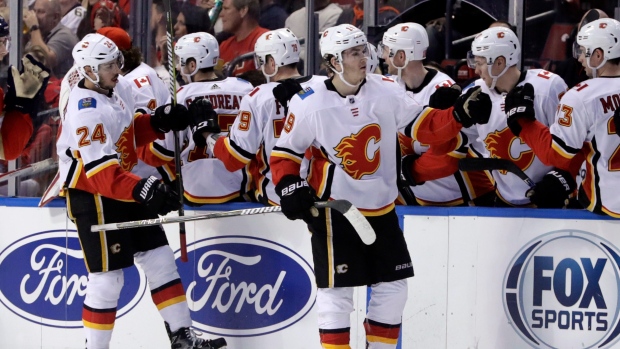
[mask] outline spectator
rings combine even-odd
[[[258,0],[224,0],[222,10],[220,14],[224,31],[234,35],[221,43],[220,48],[220,60],[218,63],[218,67],[226,66],[235,58],[243,54],[253,51],[255,43],[259,36],[269,30],[260,27],[258,23],[260,15],[260,5]],[[256,69],[255,65],[253,60],[245,60],[237,64],[234,68],[231,75],[235,76],[247,71]]]
[[[200,7],[185,3],[181,8],[178,14],[176,22],[173,28],[174,30],[174,35],[176,39],[188,34],[200,32],[209,32],[211,26],[208,11]]]
[[[99,28],[107,26],[116,26],[126,30],[129,28],[129,20],[126,13],[121,10],[114,2],[107,0],[88,0],[88,5],[86,15],[80,23],[77,30],[77,35],[79,39],[83,38],[86,34],[93,33]],[[97,21],[97,28],[95,28],[95,21]]]
[[[259,23],[260,26],[270,30],[280,29],[285,27],[285,22],[288,16],[288,14],[278,0],[261,0],[261,13]]]
[[[325,29],[336,25],[336,22],[343,11],[337,4],[333,4],[331,0],[317,0],[315,4],[315,11],[318,15],[318,32],[322,32]],[[303,7],[292,13],[286,20],[285,27],[290,29],[298,38],[305,38],[307,29],[307,12],[305,7]],[[304,44],[300,53],[301,60],[305,59],[305,44]]]
[[[71,30],[73,34],[77,35],[77,30],[80,23],[86,15],[86,8],[80,5],[80,1],[76,0],[59,0],[62,16],[61,23]]]
[[[26,51],[32,46],[37,45],[44,49],[48,58],[48,66],[56,76],[64,76],[74,63],[71,54],[73,48],[79,39],[65,26],[60,23],[61,19],[61,8],[58,0],[37,0],[34,6],[34,10],[25,11],[23,20],[29,31],[30,39],[26,46]]]
[[[355,0],[355,5],[352,7],[344,10],[338,19],[337,24],[352,24],[359,28],[361,28],[363,24],[364,11],[363,0]],[[401,13],[395,8],[387,5],[388,0],[380,0],[379,5],[377,23],[379,25],[387,25]]]

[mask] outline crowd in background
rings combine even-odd
[[[24,54],[30,54],[50,69],[51,74],[38,115],[33,121],[34,130],[31,140],[19,158],[18,167],[56,156],[55,141],[60,124],[58,109],[61,81],[73,64],[71,52],[75,44],[88,33],[92,33],[103,27],[119,27],[129,31],[132,18],[130,0],[24,0],[23,33]],[[213,34],[220,44],[220,58],[216,67],[217,74],[239,76],[256,86],[266,82],[263,74],[257,70],[253,59],[240,61],[233,67],[229,65],[236,57],[252,51],[259,36],[269,30],[288,27],[301,39],[305,36],[307,17],[303,0],[224,0],[216,21],[212,22],[210,17],[216,9],[216,0],[172,1],[173,30],[175,39],[196,32],[205,32]],[[362,0],[316,0],[315,7],[318,17],[318,32],[335,25],[346,23],[362,28],[364,12]],[[151,49],[151,61],[146,63],[155,69],[159,77],[167,84],[172,78],[168,72],[166,37],[166,16],[163,0],[154,0],[149,17],[153,40],[149,48],[141,48],[143,53]],[[399,14],[413,1],[397,0],[379,0],[377,25],[396,24]],[[22,178],[19,196],[40,196],[55,173],[51,171],[31,178]],[[473,69],[464,66],[455,68],[427,59],[425,64],[448,73],[458,84],[465,86],[476,78]],[[571,87],[586,78],[576,61],[569,57],[564,64],[558,64],[554,67]],[[4,85],[8,66],[8,55],[0,58],[0,84]],[[8,21],[10,2],[0,0],[0,15]],[[437,21],[422,23],[430,34],[438,31]],[[435,46],[443,46],[443,42],[430,41],[429,54]],[[303,73],[303,60],[306,54],[302,46],[301,60],[298,66]],[[0,164],[0,173],[7,171],[7,162],[3,160]],[[6,183],[0,183],[0,195],[6,195]],[[176,76],[177,84],[184,84],[182,77]]]

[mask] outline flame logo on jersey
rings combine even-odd
[[[380,165],[380,158],[379,143],[381,139],[381,130],[379,125],[375,124],[370,124],[361,129],[357,134],[352,134],[348,137],[344,137],[337,146],[333,148],[336,152],[336,156],[341,159],[341,166],[345,172],[355,179],[360,179],[365,175],[373,174],[377,171]]]
[[[532,150],[509,130],[509,128],[505,128],[505,129],[488,134],[484,141],[486,147],[490,154],[491,158],[507,159],[512,161],[517,164],[518,167],[525,171],[533,162],[535,155]],[[506,174],[503,170],[499,173]]]
[[[134,127],[132,122],[129,126],[125,128],[115,144],[116,146],[116,150],[120,155],[120,165],[123,170],[130,172],[137,164],[137,154],[135,149],[134,140]]]

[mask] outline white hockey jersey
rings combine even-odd
[[[131,191],[140,177],[127,174],[137,163],[133,106],[130,86],[120,78],[119,82],[111,95],[104,95],[76,84],[71,90],[64,109],[61,133],[57,142],[57,151],[59,158],[60,180],[64,181],[65,187],[78,189],[120,200],[132,201]],[[112,172],[102,172],[105,170],[117,165],[124,171],[118,171],[112,168]],[[67,79],[67,88],[75,79]],[[96,177],[100,172],[105,174]]]
[[[171,97],[168,87],[159,78],[154,69],[142,62],[138,67],[127,73],[124,77],[130,84],[134,101],[134,106],[135,110],[148,114],[153,114],[157,107],[170,103]],[[164,162],[171,162],[174,158],[174,142],[172,133],[167,133],[165,140],[158,140],[149,145],[150,151]],[[137,166],[131,171],[141,177],[145,177],[154,176],[161,179],[165,175],[171,181],[174,177],[172,171],[169,167],[165,166],[158,169],[139,160]]]
[[[188,146],[182,151],[181,158],[183,162],[182,171],[185,198],[191,203],[199,205],[210,203],[221,203],[230,201],[248,192],[251,187],[251,177],[246,168],[233,172],[229,172],[221,161],[215,158],[211,152],[205,147],[197,147],[188,128],[184,134]],[[218,115],[218,119],[222,132],[226,133],[235,121],[243,99],[253,88],[249,82],[238,78],[230,77],[225,79],[191,83],[180,88],[177,93],[177,102],[188,106],[197,98],[208,98]]]
[[[481,87],[483,92],[489,95],[493,105],[491,115],[488,123],[483,125],[475,125],[463,130],[471,143],[470,147],[480,152],[483,157],[508,159],[516,164],[536,183],[553,168],[543,164],[535,155],[531,148],[511,132],[507,125],[507,119],[504,109],[506,93],[499,93],[496,89],[490,90],[482,80],[478,79],[474,84]],[[535,90],[534,105],[536,119],[545,125],[551,125],[561,96],[566,92],[567,86],[560,76],[541,69],[532,69],[523,72],[517,86],[521,86],[527,83],[532,84]],[[514,174],[504,171],[491,171],[496,184],[498,196],[505,202],[515,206],[530,205],[530,200],[524,195],[529,188],[526,183]]]
[[[560,105],[555,116],[555,122],[550,128],[552,139],[552,148],[564,158],[570,159],[584,147],[586,151],[586,173],[581,185],[581,190],[579,194],[581,202],[589,202],[587,209],[594,212],[607,214],[620,219],[620,198],[617,194],[617,187],[620,182],[620,138],[616,133],[616,129],[613,119],[614,111],[620,107],[620,77],[599,77],[582,82],[567,92],[560,101]],[[586,201],[581,197],[584,193],[587,197]]]
[[[366,214],[371,215],[385,214],[394,208],[394,202],[397,196],[397,163],[400,159],[400,150],[397,145],[397,135],[426,109],[419,105],[393,80],[379,75],[369,74],[356,95],[342,96],[334,90],[330,80],[317,84],[292,98],[288,115],[282,133],[273,150],[270,163],[276,181],[288,174],[299,175],[299,169],[305,150],[312,146],[313,155],[307,180],[321,199],[347,199]]]
[[[461,189],[457,180],[454,175],[426,182],[419,185],[410,187],[420,205],[436,205],[449,206],[462,204],[463,202]],[[429,70],[424,80],[420,86],[413,90],[407,89],[407,94],[409,94],[418,105],[428,105],[431,95],[440,87],[451,87],[455,82],[448,75],[434,70]],[[401,136],[401,145],[406,154],[411,150],[416,154],[420,155],[428,151],[429,146],[413,140],[409,138]],[[459,158],[464,158],[466,155],[466,146],[451,153],[450,155]],[[406,88],[404,82],[399,81],[402,87]],[[403,140],[406,144],[402,144]]]
[[[273,96],[273,90],[279,83],[271,82],[256,87],[242,100],[240,111],[231,129],[228,137],[223,137],[219,140],[214,152],[218,158],[222,160],[229,170],[242,167],[251,162],[251,170],[254,181],[255,198],[265,204],[279,205],[279,198],[275,193],[275,189],[269,164],[269,157],[281,133],[285,118],[285,110]],[[323,76],[312,76],[300,81],[303,88],[319,83],[327,78]]]

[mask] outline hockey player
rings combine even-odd
[[[146,114],[152,114],[158,106],[170,103],[171,96],[168,88],[158,76],[154,69],[142,62],[140,48],[132,47],[132,42],[128,32],[118,27],[103,27],[96,32],[105,36],[114,42],[120,50],[124,58],[124,65],[121,73],[130,84],[134,101],[134,111]],[[157,140],[136,150],[144,157],[148,159],[149,165],[140,160],[131,172],[141,177],[153,176],[164,179],[168,183],[175,179],[174,168],[174,146],[173,135],[168,133],[165,140]]]
[[[317,288],[317,305],[320,337],[323,348],[349,348],[350,314],[353,310],[353,286],[371,285],[372,290],[365,326],[369,349],[395,348],[399,334],[402,314],[407,297],[407,278],[414,276],[411,260],[394,208],[397,191],[398,131],[410,127],[413,120],[427,114],[443,114],[463,120],[472,118],[472,113],[490,108],[489,102],[479,94],[459,98],[453,109],[437,110],[417,105],[396,82],[380,75],[373,74],[367,75],[367,41],[363,32],[351,25],[341,25],[324,30],[320,40],[320,50],[328,68],[334,72],[333,78],[311,86],[291,99],[283,131],[272,152],[270,162],[273,179],[283,212],[288,219],[304,219],[312,233],[311,239]],[[319,193],[322,199],[348,199],[364,213],[377,234],[377,241],[370,246],[364,245],[351,226],[342,215],[328,209],[319,210],[317,218],[310,213],[316,198],[315,193]],[[310,145],[317,149],[310,170],[316,177],[307,182],[301,178],[299,168],[304,153]],[[429,126],[429,134],[438,131]],[[468,105],[469,112],[464,110],[463,105]]]
[[[48,69],[30,55],[26,55],[22,60],[22,68],[19,72],[16,67],[10,66],[7,73],[7,94],[0,88],[0,160],[13,160],[18,158],[28,143],[34,131],[32,118],[36,116],[40,102],[50,76]],[[9,51],[10,46],[9,25],[0,15],[0,59],[4,57]]]
[[[541,69],[532,69],[521,72],[517,66],[521,52],[519,40],[510,29],[503,27],[493,27],[483,31],[474,38],[468,59],[470,65],[480,77],[474,84],[491,97],[493,106],[489,121],[485,124],[479,124],[463,130],[470,143],[470,150],[479,157],[498,158],[511,160],[518,166],[535,182],[540,182],[554,168],[545,165],[537,158],[531,148],[519,141],[509,130],[504,110],[504,101],[507,93],[515,87],[530,83],[536,87],[536,118],[547,126],[551,124],[560,98],[567,88],[563,80],[557,75]],[[530,187],[515,175],[505,171],[492,171],[497,195],[496,206],[514,206],[563,207],[565,201],[575,188],[565,193],[561,200],[553,200],[548,194],[531,198],[525,195]],[[434,139],[434,143],[443,139]],[[425,128],[420,123],[417,127]],[[459,131],[456,126],[452,131]],[[459,132],[453,132],[455,137]],[[460,143],[456,139],[453,143]],[[425,122],[423,119],[416,122]]]
[[[178,103],[188,106],[199,101],[210,104],[210,112],[202,115],[193,114],[196,126],[186,132],[188,145],[182,152],[181,157],[183,162],[182,171],[186,202],[192,205],[201,205],[209,203],[220,203],[236,200],[244,200],[243,195],[250,191],[251,177],[246,169],[241,169],[232,173],[228,171],[222,162],[213,157],[213,152],[207,150],[207,144],[203,132],[219,133],[221,131],[228,132],[229,127],[233,124],[240,109],[242,99],[254,88],[247,81],[234,77],[218,78],[213,70],[219,58],[219,47],[217,41],[211,34],[200,32],[182,36],[175,45],[175,53],[179,60],[181,74],[188,84],[180,88],[177,93]]]
[[[131,103],[125,101],[126,92],[117,93],[116,87],[123,64],[123,56],[111,40],[99,34],[89,34],[73,48],[73,59],[83,79],[70,91],[63,127],[57,146],[60,161],[60,174],[64,183],[68,215],[76,225],[89,274],[83,310],[83,322],[86,333],[86,348],[108,348],[115,320],[117,304],[123,284],[123,268],[138,263],[148,278],[152,298],[165,322],[174,348],[220,348],[226,345],[223,339],[209,341],[195,337],[190,328],[192,322],[174,257],[161,226],[148,227],[119,231],[92,233],[90,227],[95,224],[154,218],[180,208],[179,195],[171,188],[153,177],[141,178],[129,172],[137,162],[136,146],[149,143],[171,130],[185,129],[189,122],[189,112],[182,106],[161,106],[152,114],[134,114]]]
[[[317,76],[301,77],[296,67],[299,60],[299,42],[295,35],[287,28],[267,32],[261,35],[255,44],[256,64],[269,82],[253,89],[242,101],[239,113],[227,137],[219,137],[214,146],[214,155],[221,160],[229,171],[237,171],[252,162],[255,196],[258,201],[266,205],[279,205],[279,197],[276,195],[269,163],[271,152],[282,131],[288,100],[304,87],[323,81],[324,77]]]
[[[511,92],[514,101],[511,106],[507,105],[508,124],[513,132],[532,148],[536,155],[545,163],[575,174],[585,155],[586,165],[586,174],[581,184],[578,195],[579,202],[590,211],[620,218],[620,205],[617,194],[617,184],[620,179],[620,150],[620,139],[617,135],[620,128],[620,113],[618,93],[620,89],[620,43],[616,40],[620,34],[620,23],[613,19],[606,18],[593,21],[583,26],[577,35],[574,53],[590,78],[569,90],[561,99],[555,115],[555,121],[550,127],[538,121],[537,112],[532,105],[538,104],[538,93],[536,85],[526,85],[521,89]],[[546,184],[561,192],[569,180],[559,173]]]
[[[401,134],[399,140],[404,154],[402,170],[418,205],[450,206],[461,205],[477,197],[494,191],[494,187],[485,175],[475,178],[479,181],[471,181],[468,173],[458,172],[458,160],[467,156],[467,148],[466,144],[448,154],[434,155],[428,152],[429,147]],[[423,64],[429,43],[425,28],[417,23],[403,23],[392,27],[386,31],[380,44],[380,49],[388,67],[388,73],[397,77],[397,81],[418,104],[443,109],[451,107],[460,93],[458,89],[450,88],[455,83],[449,76],[434,69],[426,69]],[[461,133],[460,138],[467,139]]]

